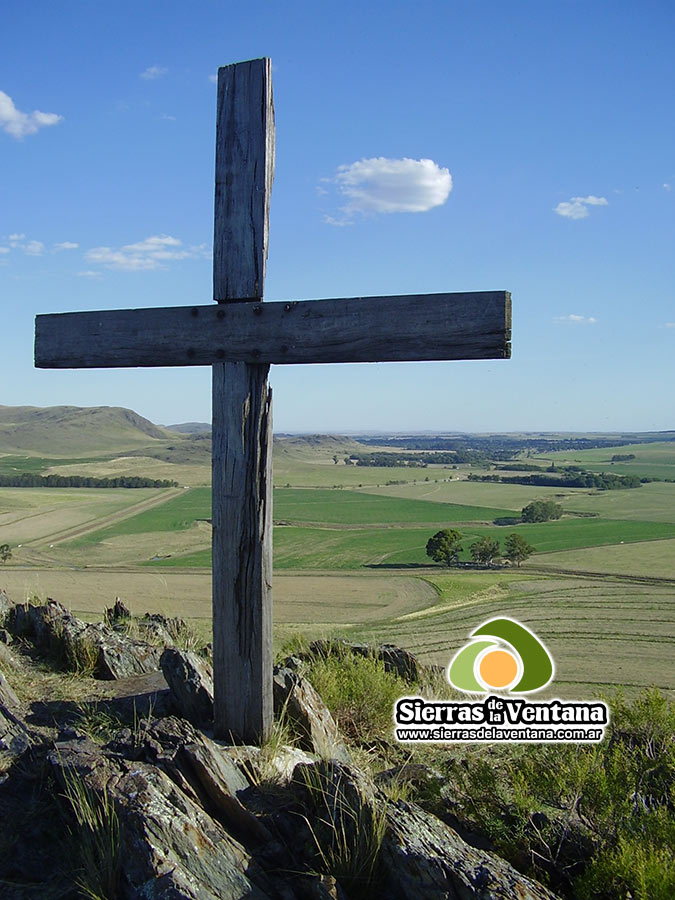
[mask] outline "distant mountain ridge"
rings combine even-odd
[[[212,429],[211,423],[195,422],[184,423],[164,426],[168,431],[184,434],[210,434]]]
[[[58,406],[54,407],[0,406],[0,452],[10,454],[23,453],[45,456],[70,456],[95,455],[152,445],[154,441],[163,441],[176,438],[176,434],[156,425],[133,410],[120,407],[88,407]]]

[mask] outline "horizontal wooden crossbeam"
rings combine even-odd
[[[42,368],[74,368],[209,365],[223,361],[281,364],[510,358],[511,316],[510,293],[502,291],[279,302],[246,302],[205,306],[158,308],[39,315],[36,319],[35,365]]]

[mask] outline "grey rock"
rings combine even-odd
[[[414,804],[400,801],[386,810],[387,828],[381,851],[381,861],[388,874],[388,895],[394,900],[407,900],[413,896],[418,900],[439,900],[450,897],[473,898],[484,900],[557,900],[557,896],[540,884],[522,875],[504,860],[492,853],[472,847],[463,841],[452,828]]]
[[[384,833],[371,887],[372,897],[385,897],[389,900],[445,900],[449,898],[472,900],[560,900],[551,891],[519,873],[508,863],[492,853],[476,849],[465,843],[453,829],[415,804],[399,801],[392,804],[364,773],[354,767],[335,762],[323,761],[312,766],[300,767],[292,787],[312,823],[314,839],[322,842],[322,851],[329,849],[335,833],[355,840],[367,829],[377,828],[377,823],[383,823]]]
[[[113,606],[105,609],[104,614],[104,620],[107,624],[112,625],[116,624],[117,622],[127,620],[131,618],[131,612],[124,604],[119,597],[116,597],[115,602]]]
[[[14,604],[9,599],[5,591],[0,588],[0,627],[4,626],[11,610]]]
[[[79,782],[99,796],[104,790],[114,806],[121,828],[119,897],[126,899],[165,900],[263,900],[278,895],[266,874],[247,850],[161,771],[157,767],[141,762],[129,766],[100,754],[74,748],[63,748],[50,754],[50,762],[61,785],[65,787],[66,771],[76,772]]]
[[[22,755],[34,742],[33,737],[23,722],[19,719],[14,710],[10,709],[0,701],[0,756],[5,756],[14,759]]]
[[[301,734],[300,741],[301,747],[325,759],[335,759],[348,763],[351,758],[329,709],[307,679],[287,667],[275,667],[273,684],[275,713],[280,716],[284,710],[295,723]]]
[[[0,642],[8,646],[13,640],[11,633],[5,629],[0,629]]]
[[[103,623],[89,624],[74,616],[58,602],[50,599],[43,605],[17,604],[11,608],[8,618],[8,627],[13,633],[30,638],[38,647],[63,657],[66,662],[73,666],[86,655],[92,654],[94,658],[94,674],[101,679],[112,680],[159,670],[161,648],[141,641],[128,639]]]
[[[310,765],[318,761],[317,755],[310,754],[298,748],[287,745],[282,745],[276,751],[270,763],[284,781],[289,781],[293,778],[297,765]]]
[[[213,673],[210,663],[189,651],[168,648],[163,651],[160,660],[160,666],[174,698],[174,702],[179,714],[197,726],[207,725],[213,721]]]
[[[1,670],[0,671],[0,705],[10,708],[14,708],[18,707],[19,703],[18,699]]]

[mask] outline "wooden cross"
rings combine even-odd
[[[268,240],[268,212],[274,165],[274,119],[270,59],[259,59],[219,68],[216,145],[214,256],[214,298],[218,305],[38,315],[36,319],[35,365],[44,368],[68,368],[211,365],[213,370],[213,459],[212,463],[214,724],[215,736],[250,742],[267,735],[272,722],[272,420],[268,373],[270,364],[510,358],[510,294],[504,291],[262,303]]]

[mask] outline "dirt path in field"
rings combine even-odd
[[[135,504],[102,517],[98,517],[91,521],[32,540],[24,542],[23,547],[36,547],[46,544],[57,544],[88,533],[99,530],[117,522],[133,517],[142,512],[163,504],[182,493],[184,489],[171,488],[163,491],[160,495],[146,499]]]

